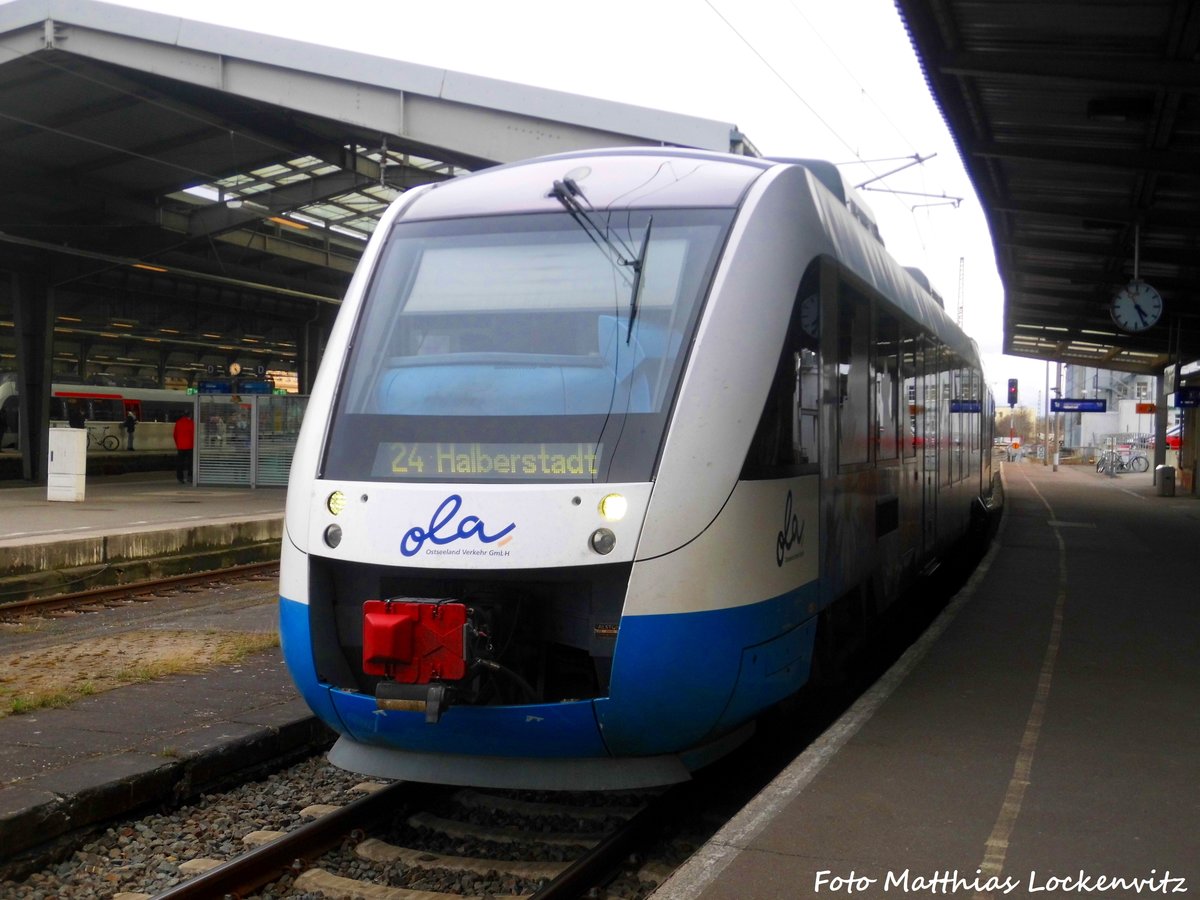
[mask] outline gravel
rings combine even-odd
[[[0,881],[0,897],[20,900],[95,900],[128,891],[154,895],[187,880],[180,865],[197,857],[225,861],[246,851],[242,836],[257,830],[289,831],[304,823],[299,811],[313,804],[344,805],[363,796],[353,789],[363,777],[334,768],[319,756],[225,793],[203,795],[199,801],[174,810],[114,824],[76,850],[69,858],[20,882]],[[617,818],[515,813],[510,810],[467,808],[446,799],[434,807],[437,814],[460,821],[521,828],[530,838],[513,844],[444,835],[432,829],[408,826],[405,815],[375,831],[375,835],[392,843],[443,855],[552,862],[573,859],[583,848],[539,843],[535,835],[548,831],[593,833],[616,824]],[[484,897],[534,893],[543,882],[500,872],[483,874],[365,861],[354,855],[354,841],[348,839],[313,864],[333,874],[375,884]],[[625,806],[610,794],[579,795],[500,792],[517,800],[559,804]],[[668,833],[651,855],[672,867],[680,864],[703,837],[694,833],[687,839]],[[610,897],[644,898],[655,886],[637,877],[638,860],[631,860],[626,871],[609,888]],[[295,872],[256,894],[257,900],[315,900],[320,895],[290,891]]]
[[[247,850],[240,838],[254,830],[291,830],[303,823],[299,811],[315,803],[344,804],[362,796],[350,791],[363,777],[334,768],[321,757],[314,757],[283,771],[221,794],[203,795],[199,801],[168,812],[114,824],[58,864],[28,876],[23,882],[0,881],[0,897],[26,900],[92,900],[125,891],[155,894],[181,883],[180,863],[197,858],[226,860]]]

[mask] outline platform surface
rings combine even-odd
[[[285,488],[256,488],[184,485],[177,481],[173,472],[132,472],[124,475],[90,476],[86,480],[83,501],[47,500],[47,486],[30,486],[24,483],[0,482],[0,547],[34,543],[47,543],[84,535],[100,535],[152,530],[220,521],[231,521],[282,515],[286,497]]]
[[[328,742],[332,737],[295,691],[278,649],[259,652],[240,663],[196,673],[172,675],[86,697],[68,706],[0,717],[0,867],[39,844],[117,812],[182,797],[208,783],[218,783],[232,767],[266,764]],[[46,486],[0,486],[0,561],[28,552],[40,552],[50,566],[91,541],[111,546],[133,533],[142,533],[146,552],[180,553],[172,536],[210,528],[229,535],[258,522],[278,529],[286,497],[284,489],[204,487],[178,484],[173,472],[88,477],[83,502],[48,501]],[[90,614],[89,619],[112,619],[104,628],[114,634],[135,627],[231,632],[277,632],[277,584],[263,584],[260,601],[197,609],[187,600],[165,601],[161,612],[141,603],[135,612],[150,623],[123,623],[120,608]],[[29,651],[29,627],[0,634],[0,659]],[[61,620],[37,630],[58,633],[68,642],[71,629]],[[43,644],[59,639],[47,633]]]
[[[1007,509],[996,541],[973,577],[931,628],[883,678],[654,895],[655,900],[761,900],[806,897],[1127,897],[1200,892],[1200,501],[1190,497],[1159,497],[1150,473],[1110,478],[1083,467],[1052,467],[1006,464]]]

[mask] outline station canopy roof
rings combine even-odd
[[[1168,363],[1200,360],[1200,4],[1187,0],[1144,0],[1108,3],[1053,0],[990,2],[983,0],[896,0],[934,95],[953,134],[988,220],[1005,293],[1004,350],[1010,354],[1123,370],[1160,373]],[[1136,275],[1161,293],[1164,312],[1159,324],[1136,335],[1120,331],[1109,316],[1110,298]]]
[[[339,303],[368,236],[389,202],[410,186],[517,159],[589,147],[663,144],[752,153],[733,125],[438,69],[87,0],[9,0],[0,9],[0,268],[50,271],[58,311],[77,321],[102,309],[106,318],[125,318],[122,346],[130,363],[150,349],[133,341],[133,330],[182,346],[202,332],[226,338],[226,351],[246,350],[269,325],[250,323],[254,318],[312,320],[314,306]],[[86,323],[67,329],[60,320],[55,343],[86,330]],[[182,303],[205,307],[185,320],[177,314]],[[294,333],[274,349],[295,357]],[[267,355],[268,339],[252,348]]]

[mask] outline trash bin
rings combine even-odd
[[[1174,467],[1165,465],[1160,465],[1155,468],[1155,482],[1157,486],[1157,495],[1162,496],[1171,497],[1175,496],[1175,471]]]

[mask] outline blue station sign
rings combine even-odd
[[[1051,412],[1060,412],[1101,413],[1107,412],[1107,399],[1099,399],[1055,398],[1051,400]]]
[[[980,413],[982,410],[981,400],[950,399],[950,413]]]
[[[1175,408],[1195,408],[1200,407],[1200,386],[1185,386],[1177,389],[1175,393]]]

